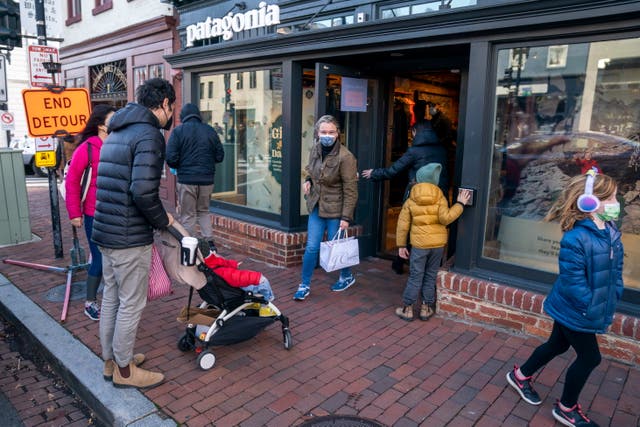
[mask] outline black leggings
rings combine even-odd
[[[595,333],[575,332],[557,322],[553,323],[553,329],[549,338],[545,343],[536,348],[527,361],[520,367],[522,374],[528,377],[532,375],[539,369],[544,366],[555,357],[567,351],[571,345],[576,352],[577,358],[569,367],[566,374],[564,389],[560,402],[567,407],[572,407],[577,403],[579,395],[591,373],[601,362],[601,356]]]

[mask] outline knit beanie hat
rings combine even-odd
[[[416,179],[417,183],[430,183],[436,185],[439,183],[439,179],[442,167],[439,163],[430,163],[421,167],[416,173]]]

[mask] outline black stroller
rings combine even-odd
[[[187,325],[185,333],[178,341],[178,348],[184,352],[194,350],[198,354],[197,361],[199,367],[204,370],[211,369],[215,363],[215,356],[210,348],[211,346],[232,344],[244,341],[254,337],[263,329],[276,321],[281,321],[284,349],[290,349],[293,344],[288,320],[273,303],[266,300],[262,295],[231,286],[202,261],[203,257],[208,254],[208,248],[198,250],[197,266],[191,267],[183,266],[179,261],[180,241],[187,233],[180,224],[175,223],[166,231],[157,232],[155,242],[167,271],[172,280],[189,285],[190,289],[187,308],[180,314]],[[197,308],[192,309],[191,304],[194,287],[204,302]]]

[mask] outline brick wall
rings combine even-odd
[[[513,331],[545,338],[549,335],[553,322],[542,310],[543,295],[442,270],[438,277],[438,297],[439,311],[473,322],[479,322],[509,329]],[[307,236],[306,232],[289,233],[213,214],[213,221],[217,247],[227,248],[235,252],[246,253],[252,258],[283,267],[291,267],[301,264]],[[602,354],[625,363],[640,365],[640,319],[617,313],[608,334],[598,336]],[[350,234],[359,235],[362,231],[359,225],[350,230]]]
[[[213,227],[215,231],[215,243],[218,248],[227,248],[233,251],[247,254],[253,258],[278,266],[289,267],[300,263],[304,252],[304,242],[306,242],[306,233],[290,233],[276,230],[226,217],[213,214]]]
[[[438,277],[438,298],[439,310],[473,322],[480,322],[506,328],[521,333],[547,338],[551,330],[554,321],[543,312],[542,304],[545,296],[540,294],[442,270]],[[608,334],[597,335],[602,354],[622,362],[636,365],[640,365],[640,318],[617,313]]]
[[[290,267],[301,264],[307,237],[307,232],[285,232],[223,216],[212,214],[216,246],[220,248],[227,248],[233,251],[247,254],[252,258],[283,267]],[[349,229],[349,235],[361,235],[362,226],[354,226]]]

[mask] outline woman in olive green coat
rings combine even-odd
[[[314,145],[309,157],[309,163],[306,168],[307,177],[303,185],[303,189],[309,214],[308,224],[307,243],[303,258],[302,279],[294,296],[294,300],[302,301],[309,295],[312,274],[317,262],[321,241],[326,229],[330,239],[340,230],[346,230],[352,221],[358,196],[357,183],[358,179],[357,162],[353,155],[339,140],[339,124],[333,116],[325,115],[317,121],[314,130]],[[339,280],[332,286],[332,290],[338,292],[346,289],[356,282],[350,268],[341,269]]]

